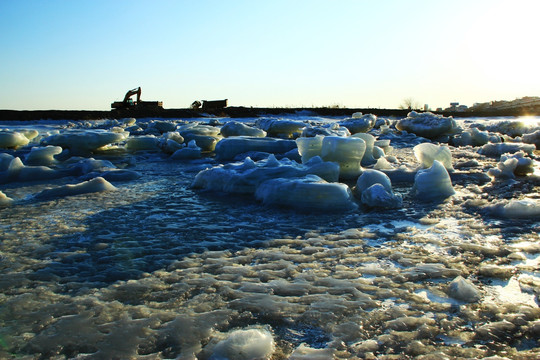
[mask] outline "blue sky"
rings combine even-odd
[[[112,101],[121,100],[128,89],[141,86],[143,100],[162,100],[166,109],[188,107],[194,100],[229,99],[229,104],[236,106],[332,106],[397,108],[408,96],[434,107],[444,107],[454,100],[469,105],[478,102],[540,95],[540,77],[537,16],[540,12],[540,2],[535,0],[371,1],[292,0],[198,1],[0,0],[0,109],[109,109]]]

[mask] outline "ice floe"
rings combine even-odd
[[[236,330],[227,335],[227,337],[213,346],[211,355],[207,360],[213,360],[236,359],[241,360],[264,359],[269,359],[275,350],[275,346],[273,336],[269,331],[262,329],[248,329],[246,330]]]
[[[415,156],[421,164],[421,168],[428,168],[432,166],[434,161],[437,160],[449,171],[453,171],[452,160],[452,155],[449,148],[446,146],[439,146],[434,144],[428,143],[421,143],[423,144],[416,145],[413,149]]]
[[[353,189],[354,195],[365,205],[372,208],[398,208],[402,206],[402,196],[399,194],[394,194],[392,187],[390,178],[387,175],[380,171],[372,169],[366,169],[358,179],[356,185]]]
[[[416,134],[416,135],[430,139],[435,139],[442,136],[454,134],[458,130],[458,126],[453,118],[434,114],[429,112],[419,113],[413,111],[408,114],[407,118],[399,120],[396,124],[397,130],[405,131]]]
[[[265,137],[267,133],[263,130],[258,128],[252,127],[240,122],[234,121],[227,122],[221,127],[220,132],[223,137],[239,136],[260,137]]]
[[[488,156],[499,156],[508,153],[512,153],[523,152],[530,155],[535,151],[535,145],[522,143],[488,143],[480,148],[479,151],[480,154]]]
[[[39,165],[48,166],[53,165],[59,163],[55,156],[61,154],[63,150],[60,146],[53,146],[49,145],[44,147],[32,147],[31,151],[26,155],[25,160],[26,165]]]
[[[45,146],[48,145],[59,146],[70,151],[70,155],[86,155],[95,151],[100,148],[104,147],[111,144],[121,142],[128,138],[129,134],[128,132],[123,132],[119,133],[115,132],[92,130],[81,130],[79,131],[73,131],[49,136],[42,139],[41,144]]]
[[[8,196],[1,191],[0,192],[0,207],[5,207],[10,205],[13,203],[13,199],[9,198]]]
[[[44,166],[25,166],[19,157],[14,157],[11,161],[7,169],[1,172],[0,173],[0,184],[4,183],[23,182],[38,181],[56,179],[66,176],[66,173]]]
[[[466,302],[476,302],[481,299],[481,295],[477,287],[470,281],[458,275],[449,285],[448,290],[450,296],[456,299]]]
[[[498,164],[497,163],[497,168],[493,168],[488,170],[488,175],[494,178],[503,179],[512,179],[516,176],[525,176],[534,173],[534,160],[526,156],[526,154],[522,151],[516,152],[518,153],[502,155]]]
[[[283,154],[295,148],[296,146],[295,142],[291,140],[269,138],[249,137],[230,137],[222,140],[216,145],[215,152],[217,157],[221,160],[233,160],[236,156],[254,151],[272,154]]]
[[[262,119],[258,119],[255,124],[259,128],[263,130],[270,136],[281,138],[295,138],[301,135],[303,129],[306,125],[305,123],[298,121],[284,119],[264,118]]]
[[[351,134],[368,132],[370,130],[374,127],[377,121],[377,117],[372,114],[368,114],[364,115],[358,112],[359,113],[353,113],[351,118],[344,120],[340,122],[340,126],[346,127],[350,132]]]
[[[218,166],[199,172],[196,176],[192,183],[192,187],[215,191],[234,193],[247,193],[254,194],[259,185],[268,180],[280,178],[296,178],[311,174],[316,175],[329,182],[337,182],[339,174],[339,166],[335,163],[322,161],[320,157],[313,158],[304,164],[299,164],[286,158],[279,161],[272,154],[268,159],[255,162],[248,157],[241,163],[234,163]]]
[[[272,179],[264,182],[259,185],[255,193],[256,199],[260,200],[267,205],[275,205],[288,207],[306,211],[346,211],[354,209],[357,207],[353,200],[352,193],[350,189],[347,185],[338,183],[330,183],[315,175],[306,175],[305,177],[299,178],[282,178]]]
[[[102,177],[97,177],[95,178],[81,183],[75,184],[70,184],[48,189],[42,191],[35,195],[35,199],[44,200],[76,195],[108,191],[113,191],[117,189],[115,187]]]
[[[195,140],[191,140],[186,147],[177,150],[172,154],[170,158],[176,160],[181,160],[198,159],[202,157],[201,150],[201,148],[197,146],[196,142]]]
[[[327,136],[322,139],[321,156],[323,160],[339,163],[340,177],[349,179],[354,178],[360,175],[362,171],[361,161],[362,161],[366,148],[366,144],[363,139],[355,137],[347,137]]]
[[[415,177],[413,192],[417,198],[424,201],[439,200],[444,199],[455,194],[455,191],[452,185],[451,179],[444,165],[439,160],[434,160],[432,165],[429,169],[419,170]]]
[[[540,149],[540,130],[536,130],[535,132],[525,134],[522,136],[522,140],[524,143],[533,144],[536,146],[536,149]]]
[[[0,148],[6,149],[13,148],[18,148],[26,145],[29,143],[29,139],[22,133],[8,130],[0,131]]]

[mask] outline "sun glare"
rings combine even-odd
[[[528,126],[540,126],[540,117],[536,116],[526,115],[528,116],[520,116],[518,120],[523,122],[524,123]]]
[[[538,28],[536,16],[540,11],[540,2],[523,1],[511,2],[506,1],[496,3],[491,7],[487,8],[483,16],[479,18],[471,25],[468,37],[468,46],[469,54],[480,72],[493,81],[499,81],[510,82],[517,87],[540,83],[540,71],[536,70],[540,57],[540,48],[535,45]]]

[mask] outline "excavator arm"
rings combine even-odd
[[[128,91],[125,96],[123,102],[126,103],[127,103],[130,97],[136,94],[137,96],[136,104],[140,102],[141,92],[141,87],[137,87]]]
[[[134,111],[139,111],[142,109],[155,109],[163,109],[163,103],[160,101],[141,101],[141,87],[137,87],[128,91],[125,95],[123,101],[116,101],[111,104],[111,108],[114,110],[131,109]],[[130,98],[137,94],[136,101],[131,101]]]

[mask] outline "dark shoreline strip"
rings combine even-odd
[[[258,117],[268,115],[283,115],[298,114],[304,112],[315,115],[324,116],[340,116],[349,117],[356,112],[361,112],[365,114],[373,114],[377,116],[395,117],[404,118],[410,110],[392,109],[362,108],[268,108],[228,107],[226,108],[203,112],[187,109],[128,110],[96,111],[90,110],[0,110],[0,121],[60,120],[87,120],[133,118],[190,118],[212,116],[239,118]],[[540,115],[540,111],[531,112],[524,109],[512,109],[514,110],[477,112],[442,112],[443,116],[453,116],[457,118],[468,117],[488,117]]]

